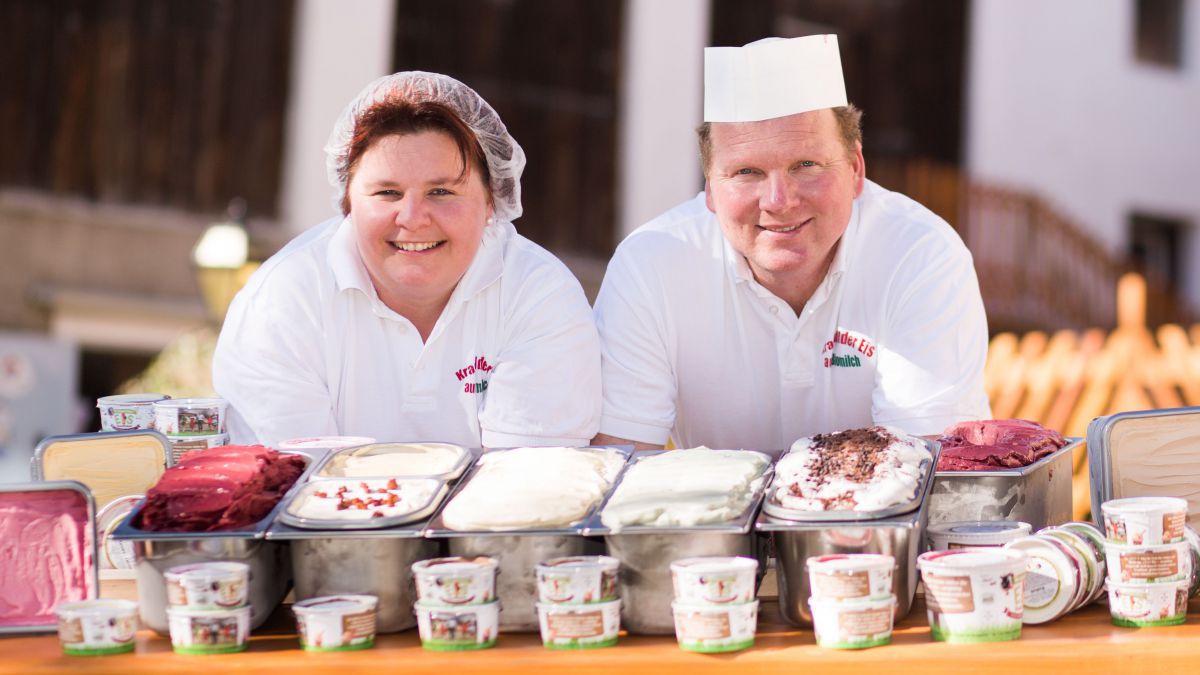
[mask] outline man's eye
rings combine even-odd
[[[755,173],[755,169],[749,168],[742,168],[735,171],[735,175],[752,175]]]
[[[816,162],[809,160],[805,160],[798,162],[798,166],[802,168],[809,168],[817,166]]]

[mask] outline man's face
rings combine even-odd
[[[764,121],[711,124],[711,160],[706,182],[706,204],[716,214],[724,235],[736,250],[745,257],[756,279],[768,287],[796,276],[824,274],[850,219],[853,201],[862,191],[865,170],[860,146],[851,154],[844,146],[834,112],[824,109]]]

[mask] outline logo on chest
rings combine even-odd
[[[823,367],[828,368],[857,368],[862,367],[865,361],[874,358],[877,347],[871,339],[856,332],[843,329],[838,329],[831,340],[827,341],[823,347],[822,352]]]
[[[484,356],[476,356],[470,364],[454,372],[458,381],[462,383],[464,393],[475,394],[484,392],[488,386],[490,372],[494,369]]]

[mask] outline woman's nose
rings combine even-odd
[[[423,204],[419,196],[410,194],[406,194],[396,203],[394,221],[398,226],[407,227],[412,227],[420,225],[424,212]]]

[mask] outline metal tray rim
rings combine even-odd
[[[44,481],[44,456],[49,447],[59,442],[76,442],[92,440],[99,438],[117,438],[137,436],[148,436],[155,437],[163,447],[165,468],[170,468],[175,464],[169,440],[162,433],[152,429],[130,430],[57,435],[44,438],[35,448],[32,461],[31,472],[31,478],[35,481]]]
[[[447,491],[447,485],[445,481],[425,477],[396,479],[403,480],[424,481],[436,483],[437,487],[420,507],[406,514],[365,520],[330,520],[300,517],[291,513],[290,509],[296,500],[308,490],[315,490],[324,482],[355,480],[361,479],[357,477],[353,479],[339,478],[319,478],[308,481],[298,490],[290,494],[285,505],[279,512],[277,521],[294,528],[317,531],[324,530],[353,531],[358,532],[391,528],[410,524],[429,518],[437,508]],[[374,478],[361,478],[366,481]]]
[[[90,530],[92,568],[91,572],[92,588],[85,594],[87,599],[100,598],[99,559],[98,536],[96,528],[96,515],[95,500],[89,488],[81,482],[74,480],[57,480],[45,481],[39,480],[34,482],[12,483],[0,484],[0,493],[44,491],[73,490],[83,495],[86,501],[88,514],[88,526]],[[53,622],[44,624],[31,624],[0,626],[0,635],[54,632],[57,628],[57,617]]]
[[[948,478],[961,477],[990,477],[1023,478],[1044,469],[1061,454],[1067,451],[1072,451],[1080,445],[1085,439],[1077,437],[1065,437],[1067,444],[1031,464],[1025,466],[1005,469],[993,469],[978,471],[935,471],[935,476]]]
[[[325,476],[319,475],[336,456],[366,447],[377,445],[401,445],[434,444],[452,446],[462,451],[458,461],[447,471],[436,474],[431,474],[404,476],[406,478],[433,478],[448,483],[460,478],[474,462],[477,455],[472,448],[443,441],[396,441],[380,442],[376,442],[343,448],[331,449],[312,473],[311,479],[346,478],[345,476]],[[359,476],[355,478],[388,478],[397,476]]]
[[[577,450],[616,450],[624,455],[625,460],[608,487],[605,495],[579,520],[568,525],[554,528],[529,528],[498,530],[453,530],[445,527],[443,520],[443,512],[446,507],[473,479],[482,464],[482,455],[445,498],[423,532],[423,536],[430,538],[449,538],[475,536],[568,535],[577,535],[584,536],[584,526],[607,500],[627,469],[633,452],[633,445],[602,445],[571,448]],[[515,448],[489,449],[485,454],[496,452],[504,452]]]

